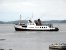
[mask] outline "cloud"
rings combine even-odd
[[[53,20],[52,19],[66,19],[65,15],[66,16],[65,12],[66,13],[66,0],[0,0],[0,14],[6,14],[7,13],[8,14],[8,17],[11,14],[12,16],[14,12],[15,16],[18,14],[22,13],[22,14],[25,14],[23,16],[27,17],[26,16],[31,16],[32,15],[32,12],[34,14],[34,17],[39,18],[41,16],[44,17],[45,19],[49,20],[49,19]],[[0,15],[1,16],[4,18],[4,15]],[[45,18],[48,17],[49,19]],[[10,14],[9,14],[10,13]],[[7,15],[6,15],[7,16]],[[37,16],[37,17],[36,17]],[[15,18],[15,17],[14,17]]]

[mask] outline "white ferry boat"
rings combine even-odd
[[[56,31],[60,30],[56,27],[53,27],[52,24],[42,24],[40,19],[37,19],[39,20],[32,22],[34,21],[28,20],[30,21],[26,24],[28,25],[22,24],[18,24],[14,26],[16,31]]]

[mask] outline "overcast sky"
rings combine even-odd
[[[42,20],[66,20],[66,0],[0,0],[0,21],[12,21],[19,20],[19,16],[21,13],[22,17],[22,20],[27,19],[29,19],[32,15],[33,13],[33,19],[37,19],[40,18]]]

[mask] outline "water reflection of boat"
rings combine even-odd
[[[7,40],[5,39],[0,39],[0,41]]]
[[[56,27],[52,27],[54,26],[51,24],[42,24],[40,19],[39,19],[35,21],[29,20],[29,23],[28,21],[27,25],[19,23],[20,24],[15,25],[15,30],[18,31],[56,31],[60,30]]]

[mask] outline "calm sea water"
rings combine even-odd
[[[15,31],[14,26],[13,24],[0,24],[0,48],[4,48],[6,50],[10,49],[10,48],[14,50],[49,50],[49,45],[53,43],[66,43],[66,24],[55,24],[53,25],[59,28],[59,31],[57,32],[53,32],[55,31],[51,32],[47,31],[48,32],[44,31]]]

